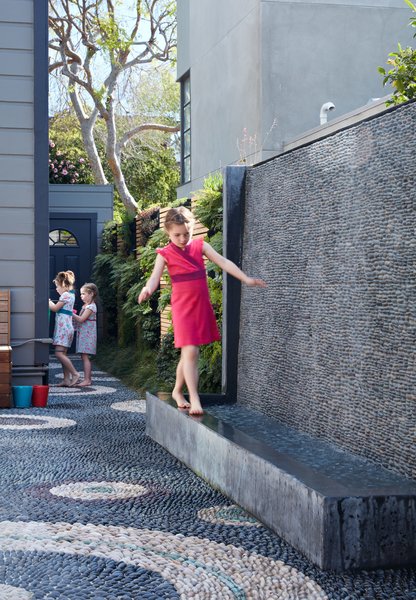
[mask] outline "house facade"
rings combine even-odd
[[[3,0],[0,9],[0,289],[11,291],[11,336],[13,371],[13,383],[41,383],[48,359],[49,345],[26,340],[48,337],[48,285],[49,275],[48,230],[48,58],[47,46],[48,38],[48,0]]]
[[[197,0],[178,0],[178,57],[177,74],[182,90],[182,184],[178,190],[178,197],[184,197],[200,187],[208,174],[230,164],[253,164],[279,154],[291,140],[306,131],[321,126],[321,107],[330,102],[336,107],[323,115],[330,121],[387,94],[376,68],[386,63],[388,53],[395,50],[399,41],[404,46],[412,44],[412,30],[409,26],[409,9],[403,0],[324,0],[293,1],[273,0]]]

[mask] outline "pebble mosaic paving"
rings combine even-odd
[[[146,600],[176,599],[189,600],[295,600],[416,599],[416,569],[336,574],[319,570],[287,544],[207,484],[145,435],[145,401],[114,378],[95,370],[93,386],[85,389],[51,388],[47,408],[5,409],[0,411],[1,484],[0,511],[0,600]],[[51,361],[51,384],[61,381],[58,365]]]

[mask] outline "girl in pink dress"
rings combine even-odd
[[[204,256],[231,275],[249,286],[267,287],[263,280],[249,277],[231,261],[223,257],[202,239],[192,240],[194,217],[186,207],[171,208],[166,214],[165,227],[170,243],[163,248],[158,249],[154,269],[147,283],[138,296],[138,303],[146,301],[157,288],[166,265],[172,281],[172,293],[171,302],[175,347],[182,349],[176,372],[176,381],[172,395],[179,408],[189,408],[190,415],[202,415],[203,411],[198,392],[198,367],[199,345],[207,344],[220,339],[213,309],[210,301],[204,260]],[[188,388],[190,402],[188,403],[183,394],[184,385]]]
[[[75,299],[75,293],[73,289],[75,281],[75,277],[73,271],[62,271],[57,274],[54,281],[59,298],[58,302],[49,301],[49,309],[56,313],[53,339],[53,343],[55,347],[55,354],[62,366],[63,370],[63,381],[57,386],[74,386],[79,381],[80,376],[67,355],[67,350],[71,347],[74,331],[72,316]]]
[[[77,336],[76,347],[76,352],[81,354],[84,372],[84,378],[82,382],[77,384],[79,388],[92,385],[92,368],[90,355],[96,355],[97,333],[96,321],[97,309],[95,302],[98,293],[97,286],[93,283],[85,283],[82,287],[80,293],[83,305],[79,315],[72,315],[76,325]]]

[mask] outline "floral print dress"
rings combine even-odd
[[[83,323],[77,323],[77,333],[76,352],[83,354],[91,354],[95,355],[96,353],[97,334],[96,319],[97,308],[95,303],[82,306],[79,316],[81,316],[87,308],[92,312],[88,318]]]
[[[74,334],[73,319],[73,310],[75,299],[75,294],[72,292],[64,292],[59,298],[59,302],[64,302],[63,307],[56,313],[55,320],[55,325],[53,339],[53,345],[70,348],[72,343]]]

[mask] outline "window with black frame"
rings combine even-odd
[[[181,81],[181,183],[188,183],[191,179],[191,101],[190,78],[188,73]]]

